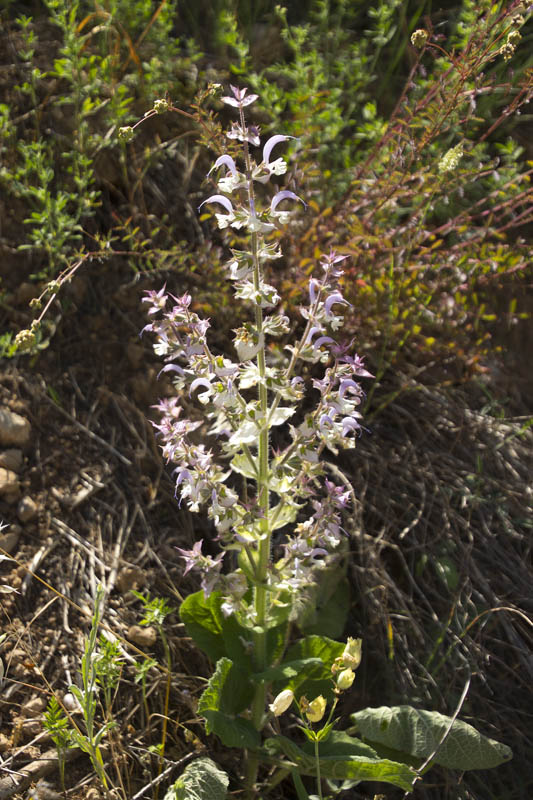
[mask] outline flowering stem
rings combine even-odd
[[[255,620],[254,643],[254,657],[256,669],[261,671],[267,668],[266,637],[266,626],[268,615],[268,594],[266,586],[270,556],[271,533],[269,525],[270,502],[268,485],[269,463],[268,406],[268,394],[266,384],[266,368],[265,347],[264,342],[257,354],[257,365],[260,378],[258,392],[261,426],[258,443],[257,466],[257,476],[258,500],[262,515],[262,534],[258,545],[256,579],[254,590],[254,614]],[[267,685],[263,681],[257,685],[251,707],[251,718],[255,728],[261,730],[263,723],[267,692]],[[256,216],[252,171],[247,138],[243,141],[249,207],[252,218]],[[253,284],[259,298],[261,277],[260,270],[258,233],[254,230],[251,234],[251,249],[253,264]],[[246,781],[249,792],[253,795],[259,764],[258,755],[248,752],[247,757],[247,770]],[[261,305],[258,301],[255,306],[255,322],[257,334],[260,335],[263,329],[263,313]],[[239,108],[242,131],[246,128],[243,107]]]

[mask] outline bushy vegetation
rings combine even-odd
[[[142,626],[156,631],[161,663],[97,633],[106,628],[105,597],[100,589],[70,708],[51,690],[45,723],[58,750],[62,782],[66,755],[75,746],[87,754],[103,789],[129,799],[142,781],[151,793],[206,800],[242,790],[250,797],[363,797],[373,779],[425,797],[525,798],[531,790],[521,764],[494,770],[490,794],[481,795],[477,778],[437,777],[435,786],[416,783],[430,767],[465,771],[503,764],[517,743],[491,716],[487,738],[475,732],[488,678],[470,703],[471,677],[489,667],[491,651],[470,633],[512,604],[487,589],[471,556],[485,535],[509,534],[521,568],[529,556],[527,472],[519,445],[532,423],[520,389],[522,353],[511,351],[511,332],[522,331],[531,317],[533,154],[528,138],[533,94],[532,24],[527,3],[464,0],[435,9],[430,1],[299,0],[285,7],[269,2],[72,2],[46,0],[31,17],[9,3],[1,13],[10,69],[0,102],[0,181],[6,210],[2,246],[10,262],[0,285],[5,325],[0,344],[5,361],[39,369],[39,354],[53,348],[60,327],[77,322],[76,280],[113,274],[114,298],[134,284],[148,288],[157,355],[167,357],[158,426],[167,460],[178,466],[176,493],[196,513],[205,502],[204,535],[180,543],[186,578],[175,593],[186,634],[196,645],[184,695],[176,688],[167,600],[134,591]],[[145,725],[139,774],[105,754],[127,748],[129,732],[115,702],[126,679],[139,691],[136,724]],[[504,676],[529,639],[512,625],[533,625],[526,612],[515,608],[516,619],[501,628],[516,649],[508,660],[496,645]],[[361,653],[378,665],[363,705],[348,698]],[[227,456],[226,472],[207,463],[207,422],[220,434],[231,427],[230,444],[212,446]],[[465,452],[450,466],[463,415],[472,447],[494,448],[494,461]],[[388,466],[380,444],[396,426],[406,437]],[[299,385],[294,367],[300,358],[304,377],[322,394],[316,410]],[[284,149],[286,168],[266,148],[253,165],[248,151],[267,141]],[[302,510],[321,480],[328,489],[308,521]],[[202,410],[177,423],[179,401],[188,414],[196,393]],[[293,403],[303,405],[286,432],[278,433]],[[143,328],[143,310],[126,310],[130,326]],[[192,717],[169,731],[174,708]],[[238,318],[227,272],[245,306]],[[342,731],[333,727],[338,701],[346,716]],[[202,324],[208,316],[215,343],[210,351]],[[360,436],[354,457],[342,452],[355,433]],[[198,429],[190,444],[173,424]],[[204,757],[205,733],[213,735],[213,759]],[[172,774],[171,761],[188,764],[180,779]],[[375,377],[362,391],[354,376]],[[282,298],[278,316],[262,316]],[[446,666],[460,678],[442,683]],[[201,589],[188,573],[201,571]],[[294,724],[278,725],[285,711]],[[507,474],[517,482],[506,494]],[[287,200],[299,206],[289,217]]]

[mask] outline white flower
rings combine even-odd
[[[276,717],[279,716],[288,710],[294,699],[294,694],[292,690],[286,689],[277,695],[272,704],[269,705],[269,709]]]

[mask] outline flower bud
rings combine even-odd
[[[119,128],[118,134],[118,138],[126,142],[131,141],[134,137],[134,132],[132,126],[125,126]]]
[[[156,113],[159,114],[166,112],[169,108],[169,102],[165,99],[158,99],[154,101],[154,106],[153,108]]]
[[[320,695],[312,701],[305,712],[307,718],[311,723],[315,723],[320,721],[323,717],[325,713],[326,707],[326,702],[325,698],[321,695]]]
[[[350,668],[346,668],[338,675],[336,680],[337,688],[341,691],[345,691],[351,687],[355,678],[355,672]]]
[[[274,700],[269,706],[270,711],[277,717],[287,711],[294,699],[294,694],[292,690],[286,689],[279,693]]]
[[[416,47],[420,49],[425,45],[428,39],[429,35],[427,31],[423,29],[419,29],[414,31],[411,37],[411,43]]]
[[[500,49],[500,53],[503,57],[504,61],[509,61],[513,57],[515,50],[515,46],[508,40]]]
[[[34,332],[27,329],[25,329],[18,332],[15,338],[14,343],[17,351],[22,352],[26,352],[30,350],[35,346],[36,342],[36,336]]]
[[[345,649],[341,657],[343,666],[353,670],[357,669],[361,661],[362,639],[355,639],[351,637],[348,637]]]

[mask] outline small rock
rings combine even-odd
[[[136,566],[129,566],[122,569],[119,573],[117,580],[117,587],[119,591],[123,595],[133,589],[137,590],[146,584],[146,576],[142,569]]]
[[[0,409],[0,444],[6,446],[14,445],[16,447],[24,447],[30,441],[31,427],[29,421],[25,418],[5,407]]]
[[[37,504],[35,502],[31,497],[25,496],[20,501],[17,508],[17,513],[19,520],[23,523],[29,522],[37,516],[38,510]]]
[[[127,637],[130,641],[142,648],[149,648],[154,646],[157,640],[157,632],[155,628],[151,627],[143,627],[136,625],[132,625],[128,630]]]
[[[18,414],[8,408],[0,408],[0,444],[7,446],[12,445],[16,447],[24,447],[30,440],[31,426],[27,419]]]
[[[21,662],[25,660],[27,657],[26,651],[21,648],[14,648],[7,659],[9,663],[16,664]]]
[[[11,747],[11,742],[9,738],[4,734],[0,732],[0,753],[4,753],[10,749]]]
[[[0,468],[0,497],[3,497],[10,504],[16,501],[20,495],[20,485],[19,480],[15,472],[4,468]]]
[[[34,717],[38,716],[42,712],[43,712],[46,706],[46,701],[44,697],[40,696],[35,696],[21,706],[21,713],[26,717]]]
[[[0,467],[18,473],[22,466],[23,452],[19,449],[8,449],[0,453]]]
[[[18,543],[20,538],[21,530],[20,526],[16,525],[10,525],[8,533],[0,534],[0,546],[4,551],[10,555],[13,555],[16,551]]]
[[[95,787],[89,787],[86,791],[84,798],[84,800],[102,800],[102,795],[100,791]]]
[[[37,736],[41,732],[42,728],[42,724],[40,720],[36,719],[26,719],[22,724],[22,733],[23,739],[31,739]]]

